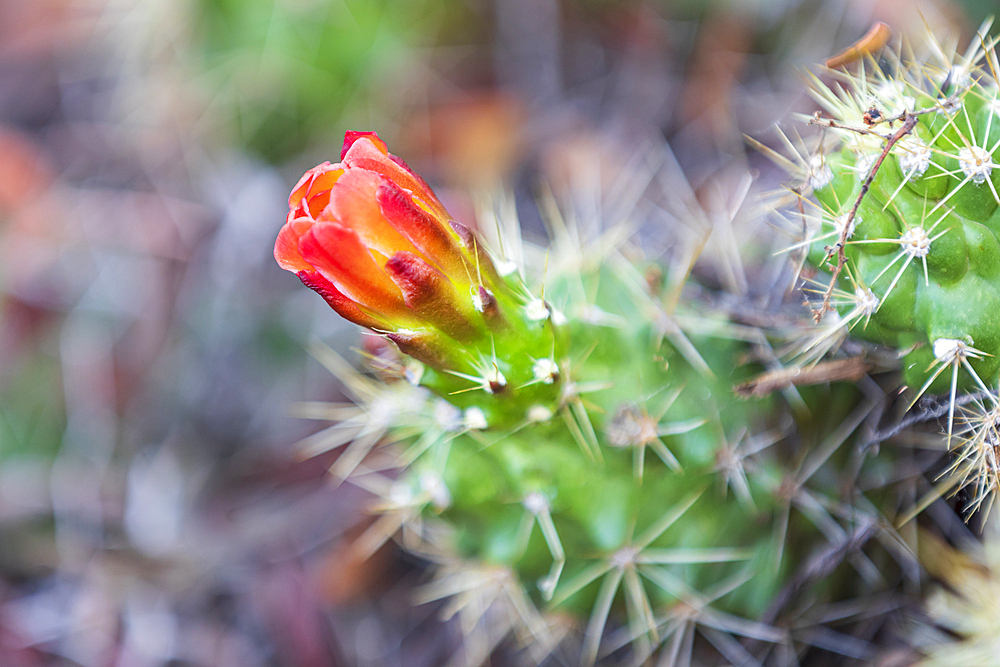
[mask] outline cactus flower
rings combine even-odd
[[[453,220],[426,183],[400,159],[388,153],[385,143],[373,132],[347,132],[339,164],[324,163],[306,172],[289,196],[289,214],[275,244],[275,257],[281,267],[297,274],[303,283],[321,295],[335,311],[348,320],[387,334],[402,345],[416,336],[431,340],[438,332],[463,342],[476,337],[478,326],[474,311],[482,312],[491,302],[495,269],[468,229]]]
[[[469,228],[453,220],[427,184],[400,159],[390,154],[384,142],[373,132],[347,132],[339,164],[324,163],[308,171],[291,191],[288,217],[276,240],[274,253],[278,264],[322,296],[337,313],[392,340],[400,350],[434,370],[423,374],[421,382],[443,395],[476,391],[491,395],[504,394],[504,404],[480,408],[492,424],[523,419],[526,410],[539,403],[557,405],[560,390],[558,356],[562,347],[552,312],[546,302],[533,296],[516,273],[499,274],[491,258]],[[468,396],[463,407],[476,407],[477,397]]]

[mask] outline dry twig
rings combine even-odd
[[[830,301],[836,282],[846,262],[845,248],[848,236],[859,207],[869,190],[874,178],[886,157],[900,140],[911,133],[916,126],[919,116],[941,109],[943,104],[952,102],[951,98],[935,106],[911,112],[906,111],[898,115],[886,118],[882,116],[871,121],[871,128],[886,122],[891,127],[894,122],[902,121],[901,127],[890,135],[880,133],[867,127],[858,127],[842,124],[832,119],[823,119],[818,111],[808,124],[855,132],[860,134],[877,136],[885,142],[882,152],[873,165],[845,221],[836,245],[828,248],[824,263],[836,252],[837,260],[829,285],[824,294],[822,304],[819,309],[812,310],[814,321],[818,323],[826,312],[832,309]]]

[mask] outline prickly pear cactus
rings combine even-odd
[[[508,237],[495,259],[469,229],[452,220],[430,189],[372,133],[348,133],[340,163],[311,170],[291,194],[289,218],[276,243],[275,256],[342,315],[393,342],[370,346],[376,379],[356,374],[329,350],[320,354],[355,394],[357,409],[340,408],[336,434],[319,443],[336,446],[351,440],[332,472],[377,494],[380,518],[358,544],[367,553],[400,530],[402,543],[440,564],[440,578],[425,590],[426,599],[450,597],[468,635],[466,662],[477,665],[508,632],[526,640],[532,661],[538,662],[567,634],[581,633],[569,661],[588,664],[622,649],[641,661],[662,646],[667,661],[694,650],[695,629],[707,640],[705,654],[742,665],[756,662],[746,645],[796,647],[798,638],[770,623],[789,608],[795,592],[808,587],[817,600],[868,590],[885,576],[865,555],[858,575],[841,579],[800,573],[804,556],[827,549],[855,550],[874,532],[879,518],[869,502],[853,504],[852,479],[833,465],[845,459],[840,447],[870,409],[850,386],[826,395],[821,419],[798,431],[772,400],[738,401],[731,388],[741,377],[748,332],[704,311],[696,315],[674,306],[683,284],[662,285],[658,268],[631,261],[603,237],[590,245],[570,242],[575,233],[557,233],[548,260],[519,264],[508,260],[527,251]]]
[[[804,251],[808,263],[829,273],[815,280],[814,317],[822,323],[801,350],[816,358],[839,341],[845,327],[856,337],[897,348],[912,401],[925,393],[950,393],[948,444],[959,431],[959,456],[948,489],[972,481],[979,487],[971,506],[979,507],[997,488],[996,450],[990,439],[997,414],[996,388],[1000,371],[1000,161],[1000,94],[996,77],[995,39],[988,37],[986,23],[964,54],[957,54],[928,34],[924,42],[885,50],[877,62],[872,57],[813,78],[810,92],[823,109],[806,120],[819,134],[813,148],[783,137],[791,158],[776,156],[797,177],[795,203],[787,219],[806,236],[792,248]],[[976,410],[956,411],[958,392],[981,393]],[[910,54],[905,60],[897,54],[900,50]]]

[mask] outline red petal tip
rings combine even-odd
[[[346,131],[344,141],[341,153],[341,160],[343,160],[349,150],[355,142],[362,138],[367,138],[384,154],[388,155],[388,148],[386,143],[379,138],[376,132],[372,131]]]

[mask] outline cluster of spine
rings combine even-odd
[[[537,291],[526,287],[527,267],[493,259],[475,236],[452,221],[431,193],[373,137],[349,134],[341,164],[323,166],[293,191],[290,216],[276,247],[277,258],[339,311],[395,344],[370,345],[373,377],[359,374],[328,350],[321,355],[352,392],[358,406],[314,406],[314,416],[336,416],[340,423],[316,437],[318,446],[346,446],[333,472],[377,495],[379,519],[357,544],[363,554],[392,537],[440,564],[440,578],[424,590],[426,599],[450,598],[449,609],[462,614],[468,664],[479,664],[507,634],[526,640],[535,663],[559,645],[583,665],[626,653],[639,663],[658,651],[668,665],[701,646],[721,663],[752,664],[775,651],[796,651],[802,639],[786,624],[776,624],[806,588],[812,600],[832,600],[880,588],[893,566],[877,565],[857,550],[880,524],[874,503],[854,488],[858,467],[846,442],[873,406],[848,385],[826,390],[816,419],[797,422],[773,399],[737,400],[731,387],[746,376],[747,333],[718,316],[688,314],[674,306],[678,285],[660,286],[656,269],[636,264],[614,247],[595,253],[559,238]],[[804,561],[823,552],[853,554],[854,576],[829,576],[834,568],[808,568]],[[388,280],[378,295],[356,283]],[[360,253],[365,262],[338,258],[342,252]],[[414,189],[397,185],[405,177]]]
[[[996,439],[997,386],[1000,361],[1000,94],[996,53],[985,23],[965,54],[952,57],[930,36],[925,57],[887,50],[877,62],[873,57],[813,79],[810,92],[823,109],[807,119],[817,132],[815,148],[784,138],[792,158],[777,156],[799,179],[794,189],[798,200],[788,216],[798,230],[806,230],[806,238],[794,246],[812,266],[830,272],[832,279],[816,281],[815,316],[827,318],[799,351],[814,360],[836,345],[846,329],[859,338],[896,348],[914,401],[926,392],[949,393],[948,444],[959,451],[947,488],[975,483],[973,509],[991,501],[998,482]],[[978,410],[956,410],[959,392],[977,394]]]

